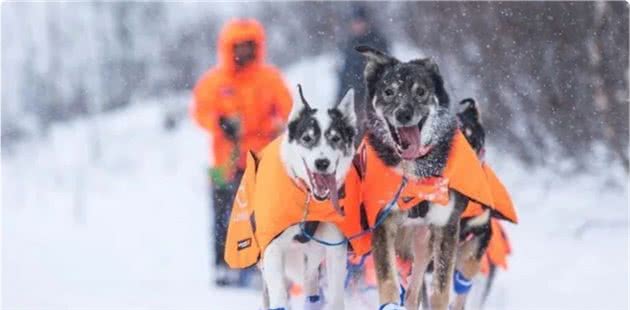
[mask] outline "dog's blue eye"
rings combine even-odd
[[[305,135],[302,137],[302,141],[306,143],[310,143],[312,140],[312,139],[309,135]]]
[[[390,97],[394,95],[394,91],[391,89],[389,88],[384,91],[385,96]]]

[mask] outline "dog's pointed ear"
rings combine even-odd
[[[436,61],[431,57],[426,58],[418,59],[417,59],[410,61],[411,63],[418,64],[424,67],[428,70],[436,74],[440,74],[439,66],[438,66]]]
[[[386,54],[376,49],[369,46],[361,45],[355,47],[355,50],[361,54],[366,57],[367,61],[364,71],[364,79],[368,82],[368,86],[376,81],[386,66],[391,66],[400,62],[397,59]]]
[[[440,74],[440,71],[437,62],[432,57],[428,57],[430,58],[425,59],[425,64],[428,69],[436,74]]]
[[[304,110],[308,112],[309,111],[313,111],[312,107],[310,105],[305,98],[302,89],[301,84],[297,84],[298,91],[300,99],[301,100],[295,100],[294,104],[293,105],[288,119],[291,120],[298,118],[300,112]]]
[[[355,46],[355,50],[363,55],[370,61],[374,62],[378,64],[383,65],[394,63],[398,62],[396,59],[376,49],[369,46],[363,45]]]
[[[301,84],[297,84],[299,95],[302,103],[305,109],[310,110],[308,111],[313,110],[305,98],[303,94],[303,93],[302,89]]]
[[[476,101],[472,98],[467,98],[460,101],[458,116],[459,115],[460,115],[468,117],[478,122],[480,121],[480,112],[477,106]]]
[[[346,93],[339,103],[334,107],[338,110],[348,119],[352,126],[356,126],[357,120],[355,109],[355,100],[354,89],[350,88]]]

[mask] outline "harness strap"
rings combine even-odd
[[[380,226],[391,212],[396,204],[404,188],[408,182],[407,178],[403,176],[399,187],[394,196],[388,203],[381,213],[377,217],[376,221],[373,227],[368,228],[368,229],[351,236],[335,242],[328,241],[317,238],[305,229],[306,219],[308,215],[308,208],[310,200],[310,192],[307,196],[305,203],[304,214],[302,219],[298,226],[299,226],[302,235],[311,240],[325,246],[338,246],[343,245],[352,240],[356,239],[374,231],[378,227]]]

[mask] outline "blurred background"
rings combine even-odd
[[[299,82],[314,101],[334,101],[338,90],[338,77],[350,32],[348,20],[356,3],[334,2],[249,3],[119,2],[2,3],[1,96],[2,193],[2,306],[7,309],[168,308],[188,309],[213,308],[222,303],[238,308],[256,308],[259,298],[256,291],[214,288],[209,278],[209,217],[207,187],[208,137],[189,117],[192,88],[201,75],[217,62],[217,38],[222,25],[233,17],[255,17],[264,25],[267,36],[267,61],[279,67],[291,92]],[[487,306],[502,309],[624,309],[628,307],[628,58],[628,5],[624,2],[367,2],[371,26],[387,40],[393,55],[403,60],[431,56],[438,62],[453,102],[469,97],[477,98],[487,132],[488,160],[507,184],[520,214],[521,224],[507,227],[514,247],[509,269],[501,274]]]

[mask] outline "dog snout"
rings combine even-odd
[[[326,159],[319,159],[315,160],[315,166],[318,171],[322,172],[326,172],[326,171],[330,165],[330,160]]]
[[[398,121],[400,125],[408,125],[411,121],[413,118],[413,109],[409,106],[404,106],[395,111],[395,117],[397,121]]]

